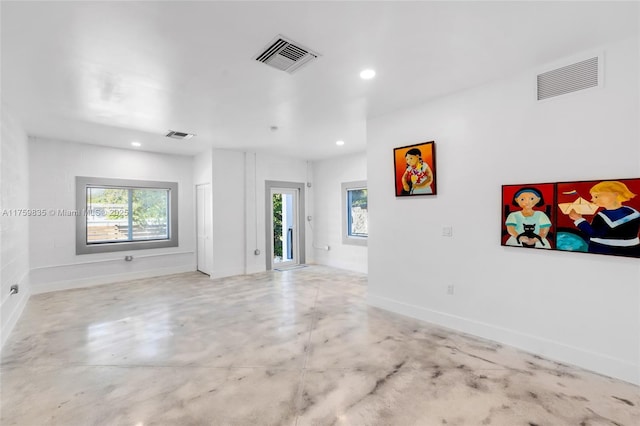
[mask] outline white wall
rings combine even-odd
[[[212,169],[213,165],[213,155],[212,150],[209,149],[195,156],[194,155],[193,163],[194,175],[193,179],[194,185],[204,184],[208,183],[211,184],[213,175]]]
[[[19,122],[11,115],[6,106],[2,104],[1,121],[0,148],[0,255],[0,317],[1,321],[0,344],[4,343],[15,325],[28,299],[30,292],[30,287],[28,279],[29,262],[28,255],[28,238],[29,234],[28,217],[23,215],[17,215],[16,209],[25,209],[29,208],[28,197],[29,184],[28,153],[28,139]],[[13,284],[19,284],[19,293],[9,296],[9,290]]]
[[[213,149],[196,156],[194,160],[194,183],[212,182],[212,213],[213,219],[212,240],[212,278],[222,277],[260,272],[266,270],[265,207],[265,182],[269,180],[303,183],[307,181],[307,162],[296,159],[230,150]],[[311,211],[313,205],[307,190],[305,196],[305,211]],[[308,264],[311,260],[309,256],[310,242],[307,237],[306,251]],[[259,255],[253,254],[256,249],[260,251]],[[307,224],[307,236],[310,231]]]
[[[541,250],[526,250],[500,246],[501,218],[501,184],[510,184],[633,177],[640,177],[638,53],[637,38],[605,46],[605,87],[541,102],[535,101],[535,75],[537,70],[370,121],[367,130],[369,178],[370,235],[369,242],[369,302],[374,305],[515,346],[545,356],[640,384],[640,291],[640,262],[636,259]],[[438,195],[432,197],[394,198],[392,148],[435,139],[437,148]],[[442,226],[453,226],[453,237],[442,237]],[[446,295],[448,285],[454,285],[454,295]]]
[[[212,165],[213,174],[212,191],[212,203],[213,225],[212,229],[213,245],[213,267],[212,278],[244,274],[246,253],[245,246],[245,231],[244,227],[245,219],[245,154],[239,151],[225,150],[213,150]]]
[[[310,190],[314,195],[314,215],[312,220],[313,250],[316,263],[349,270],[365,273],[367,272],[367,246],[348,245],[342,243],[342,182],[367,181],[367,160],[365,152],[346,156],[319,161],[313,163],[313,184]],[[322,249],[325,246],[330,246],[329,250]]]
[[[33,217],[30,221],[30,280],[34,293],[106,283],[129,279],[195,270],[195,246],[193,161],[191,157],[176,156],[139,151],[118,149],[37,138],[30,138],[29,146],[30,174],[30,208],[75,210],[75,176],[81,176],[178,182],[179,206],[179,247],[121,252],[81,255],[75,255],[75,217],[59,216]],[[134,255],[134,261],[124,262],[124,255]]]

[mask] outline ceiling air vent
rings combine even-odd
[[[556,69],[537,75],[537,99],[541,100],[582,90],[599,86],[599,80],[600,76],[599,67],[599,63],[600,57],[597,56],[592,58]]]
[[[318,57],[318,53],[313,52],[297,43],[285,38],[282,36],[277,36],[268,46],[264,51],[258,54],[255,58],[258,61],[288,73],[292,73],[300,68],[301,66]]]
[[[183,140],[193,138],[194,134],[170,130],[169,131],[165,136],[170,138],[179,139]]]

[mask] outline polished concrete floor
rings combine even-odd
[[[506,425],[640,425],[640,396],[638,387],[489,342],[370,307],[365,304],[366,279],[364,275],[315,266],[284,272],[272,272],[215,280],[193,273],[32,296],[20,321],[2,352],[0,425],[62,425],[66,426],[105,425],[292,425]]]

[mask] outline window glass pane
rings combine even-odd
[[[87,191],[86,219],[87,225],[87,243],[98,243],[114,241],[128,240],[128,193],[127,189],[90,187]]]
[[[282,262],[283,248],[282,223],[282,210],[283,212],[282,193],[274,193],[272,198],[273,212],[273,252],[274,262]]]
[[[132,205],[132,240],[166,239],[169,237],[168,220],[169,191],[164,189],[131,189]]]
[[[348,197],[348,218],[349,236],[355,236],[364,237],[368,236],[368,221],[367,198],[367,189],[355,189],[347,191]]]
[[[76,176],[76,254],[106,253],[133,250],[141,250],[179,246],[178,231],[178,182],[143,181]]]
[[[129,241],[169,239],[168,217],[169,203],[169,189],[136,189],[124,188],[90,187],[87,191],[87,204],[86,208],[87,226],[87,244]],[[128,209],[131,205],[131,215]]]

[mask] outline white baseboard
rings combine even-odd
[[[467,318],[433,310],[380,296],[369,294],[367,301],[369,305],[469,334],[511,346],[553,360],[569,364],[607,376],[635,384],[640,386],[640,365],[606,355],[589,351],[559,342],[501,327]]]
[[[72,280],[67,280],[52,282],[32,284],[32,294],[48,293],[48,292],[81,288],[137,279],[149,278],[180,273],[191,272],[196,270],[194,265],[183,265],[164,268],[156,268],[148,270],[124,273]]]
[[[0,312],[5,313],[11,303],[13,305],[13,309],[9,314],[5,321],[2,322],[2,326],[0,332],[0,351],[15,327],[24,309],[31,294],[30,289],[25,277],[19,282],[20,292],[7,298],[3,303]],[[16,303],[16,300],[11,298],[18,298]]]
[[[255,267],[257,268],[247,268],[246,275],[249,275],[263,272],[267,271],[265,267],[258,268],[260,267]]]
[[[230,277],[234,276],[243,275],[245,274],[245,270],[240,268],[231,268],[225,269],[221,268],[217,269],[215,267],[212,272],[211,277],[213,279]]]

